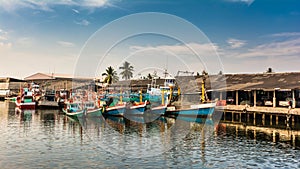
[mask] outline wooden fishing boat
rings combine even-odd
[[[62,109],[64,110],[63,111],[66,115],[74,117],[78,117],[95,116],[100,116],[102,113],[102,108],[99,108],[95,106],[94,102],[75,102],[71,103],[66,103],[66,107]]]
[[[32,92],[27,88],[25,88],[21,90],[21,95],[19,96],[17,96],[15,103],[16,104],[16,108],[20,109],[21,110],[34,110],[36,107],[36,101],[35,103],[34,98]]]
[[[36,105],[40,108],[45,108],[49,109],[49,108],[53,109],[57,109],[59,107],[58,103],[55,98],[55,90],[46,90],[44,94],[41,97],[38,102],[38,105]]]
[[[87,102],[83,102],[83,108],[85,108],[87,110],[85,115],[88,116],[98,116],[102,115],[103,111],[102,113],[103,110],[102,107],[98,107],[96,106],[94,101],[85,101]]]
[[[86,113],[87,109],[83,109],[80,105],[79,103],[66,103],[65,107],[62,109],[64,113],[68,116],[76,118],[81,117],[85,114],[83,113]]]
[[[156,107],[150,108],[150,111],[148,111],[152,114],[159,115],[164,115],[167,109],[167,104],[165,105],[161,105]]]
[[[177,109],[172,108],[174,109],[167,108],[166,115],[171,115],[180,116],[178,115],[187,116],[211,116],[213,114],[216,104],[217,103],[200,103],[202,104],[192,105],[189,108]]]
[[[125,103],[120,103],[116,105],[108,107],[106,107],[103,113],[103,115],[118,116],[123,116],[125,112],[126,108],[126,103],[124,102]]]
[[[131,115],[143,115],[146,109],[147,104],[147,100],[144,102],[136,103],[132,103],[134,104],[128,107],[126,113],[127,113]]]

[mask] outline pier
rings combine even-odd
[[[248,124],[261,126],[265,127],[266,126],[270,126],[274,127],[279,126],[283,126],[288,128],[292,127],[293,128],[297,127],[300,123],[300,108],[293,108],[295,109],[288,108],[284,108],[262,107],[250,107],[239,105],[241,106],[235,106],[229,105],[221,108],[217,108],[216,110],[216,114],[221,114],[222,116],[221,120],[227,122],[235,123]]]

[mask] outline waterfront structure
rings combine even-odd
[[[207,84],[208,95],[212,100],[216,99],[221,100],[226,100],[228,105],[248,105],[254,107],[260,106],[279,107],[289,107],[293,108],[300,107],[300,72],[289,72],[285,73],[269,73],[247,74],[232,74],[216,75],[212,75],[207,78]],[[201,77],[197,77],[198,84],[202,83],[201,82]],[[213,88],[211,84],[215,85]]]
[[[43,73],[36,73],[34,74],[24,78],[25,81],[29,82],[33,82],[37,84],[40,84],[41,87],[45,89],[47,88],[56,90],[63,89],[70,89],[72,88],[72,84],[73,76],[71,75],[63,74],[49,73],[51,74]]]
[[[0,99],[4,99],[6,97],[16,96],[18,95],[20,91],[20,87],[27,87],[27,86],[23,80],[9,77],[3,77],[5,78],[0,78]]]
[[[96,78],[90,77],[74,77],[74,75],[65,74],[51,73],[36,73],[34,74],[24,78],[24,80],[28,82],[33,83],[39,84],[42,89],[50,89],[57,90],[64,89],[68,90],[81,87],[82,86],[86,86],[89,84],[94,84],[94,79]]]

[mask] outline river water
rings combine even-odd
[[[299,137],[300,130],[290,128],[286,129],[284,127],[276,128],[257,126],[245,126],[245,124],[218,122],[211,119],[195,119],[182,117],[176,118],[161,117],[154,120],[141,117],[133,117],[129,120],[125,118],[97,117],[76,120],[65,116],[58,110],[40,110],[22,113],[15,113],[14,104],[9,102],[0,102],[0,168],[167,168],[243,168],[300,168],[300,148]]]

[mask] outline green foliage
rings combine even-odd
[[[122,75],[122,79],[128,80],[133,77],[133,73],[134,69],[133,71],[133,66],[131,66],[129,62],[126,61],[122,64],[124,65],[118,68],[122,70],[124,70],[119,74]]]
[[[105,80],[104,78],[104,83],[112,84],[113,83],[117,82],[119,79],[118,75],[117,77],[117,73],[110,65],[106,70],[106,72],[102,73],[102,76],[106,76]]]

